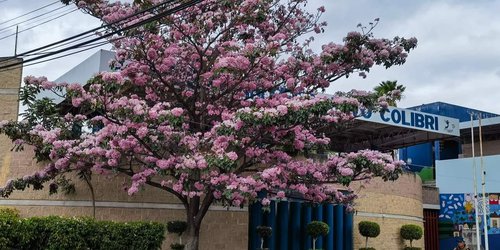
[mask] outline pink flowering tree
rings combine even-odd
[[[53,83],[42,77],[26,77],[20,100],[28,107],[22,122],[7,121],[0,123],[0,131],[12,139],[19,150],[30,144],[37,159],[43,163],[44,168],[28,176],[8,181],[0,192],[5,198],[14,191],[30,187],[40,189],[47,184],[54,193],[58,187],[54,182],[60,176],[69,172],[101,174],[119,173],[130,177],[129,195],[140,192],[142,186],[147,185],[169,192],[185,206],[187,224],[187,249],[198,249],[199,227],[212,204],[241,207],[256,201],[268,206],[270,199],[283,199],[292,193],[315,203],[327,202],[350,205],[355,197],[348,189],[350,182],[379,177],[394,181],[401,172],[402,163],[385,154],[368,150],[344,153],[332,153],[324,160],[313,160],[313,154],[325,154],[335,142],[324,136],[325,132],[341,128],[352,121],[360,108],[378,109],[396,96],[386,96],[380,99],[374,94],[361,91],[338,93],[328,98],[318,95],[335,80],[355,74],[363,76],[375,65],[386,67],[403,64],[409,51],[416,46],[416,38],[379,39],[372,36],[371,28],[348,33],[341,44],[327,43],[316,53],[310,47],[312,34],[322,32],[326,23],[320,22],[324,7],[312,13],[306,11],[307,0],[205,0],[195,6],[139,27],[108,37],[116,52],[116,58],[111,64],[116,71],[99,73],[87,83]],[[103,0],[62,1],[76,5],[84,11],[99,18],[105,23],[112,23],[140,10],[158,4],[160,0],[143,0],[128,4]],[[172,7],[164,6],[149,14],[115,24],[107,33],[126,26]],[[66,101],[57,105],[48,98],[35,98],[42,91],[51,91],[63,96]]]

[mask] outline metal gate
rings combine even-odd
[[[439,237],[438,222],[439,210],[428,209],[424,209],[424,231],[425,249],[428,250],[439,250]]]

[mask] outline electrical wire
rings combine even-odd
[[[63,53],[69,50],[81,48],[82,46],[87,45],[114,35],[143,25],[160,19],[169,15],[171,15],[188,8],[193,6],[203,1],[204,0],[193,0],[188,2],[180,4],[173,8],[162,12],[152,17],[147,18],[138,22],[103,35],[99,37],[65,48],[32,58],[20,62],[16,62],[5,66],[0,66],[0,70],[7,69],[11,70],[14,66],[23,65],[28,66],[37,64],[41,62],[39,61],[35,63],[27,64],[26,63],[35,61],[58,54]],[[44,62],[51,61],[48,59],[43,61]],[[56,58],[52,58],[51,60],[57,59]],[[109,41],[103,41],[106,43]],[[14,59],[13,57],[9,59]]]
[[[62,6],[60,7],[47,12],[45,12],[41,14],[36,16],[22,21],[14,24],[12,24],[6,27],[2,28],[0,28],[0,34],[3,33],[5,33],[5,30],[7,30],[13,27],[15,27],[24,23],[31,21],[40,17],[42,17],[48,14],[50,14],[54,12],[55,11],[65,8],[67,8],[67,6]]]
[[[0,25],[2,25],[4,24],[28,15],[43,9],[55,4],[59,3],[61,1],[56,1],[54,2],[53,2],[44,6],[40,7],[36,9],[21,15],[10,19],[2,22],[0,22]],[[5,0],[3,2],[7,1],[9,0]],[[0,3],[2,3],[1,1]]]
[[[30,30],[55,20],[72,13],[78,10],[79,9],[74,9],[72,10],[64,13],[50,19],[33,26],[27,28],[19,31],[15,33],[1,37],[0,36],[0,41],[16,35]]]
[[[168,4],[172,3],[179,0],[169,0],[162,2],[145,9],[129,15],[120,19],[105,25],[98,27],[92,29],[75,35],[59,41],[28,51],[24,52],[13,57],[8,57],[3,60],[0,60],[0,63],[7,61],[10,59],[14,59],[19,57],[30,56],[30,54],[35,53],[41,50],[53,47],[60,44],[75,40],[75,39],[80,40],[82,36],[86,36],[90,34],[94,35],[93,34],[99,30],[104,29],[113,28],[114,25],[116,25],[133,17],[135,17],[145,13],[150,13],[156,9]]]

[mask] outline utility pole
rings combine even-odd
[[[478,208],[479,210],[478,202],[477,181],[477,170],[475,156],[474,133],[473,114],[471,111],[470,115],[471,119],[471,143],[472,147],[473,175],[474,197],[475,216],[476,236],[476,245],[477,249],[481,249],[481,237],[479,221]]]
[[[16,30],[15,41],[14,56],[17,57],[17,53],[18,41],[18,32],[19,34],[18,30],[18,26],[16,26]]]
[[[485,184],[485,177],[486,173],[484,168],[483,155],[482,134],[481,114],[480,113],[479,120],[479,131],[480,151],[480,162],[482,178],[482,189],[483,209],[483,227],[485,239],[485,250],[489,250],[489,246],[487,222],[487,217],[486,213],[487,211],[486,207],[488,204],[489,199],[486,199]]]

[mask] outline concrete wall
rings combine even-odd
[[[492,141],[483,141],[483,155],[486,156],[496,155],[500,154],[500,140],[494,140]],[[473,144],[470,143],[466,144],[462,144],[462,154],[464,158],[467,158],[472,157],[472,145]],[[476,157],[478,157],[480,154],[479,142],[475,142],[477,143],[474,143]],[[478,140],[477,137],[476,140]]]

